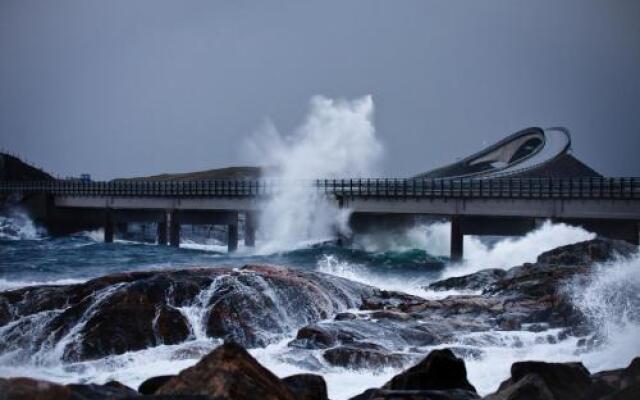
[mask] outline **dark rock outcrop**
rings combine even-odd
[[[174,375],[162,375],[158,376],[152,377],[144,381],[139,385],[138,389],[138,393],[145,395],[149,395],[153,394],[162,386],[170,380],[176,376]]]
[[[511,378],[501,384],[498,392],[490,399],[517,398],[512,396],[535,391],[542,398],[559,399],[580,399],[585,395],[592,383],[589,371],[580,363],[552,363],[528,361],[515,363],[511,366]],[[509,395],[504,397],[505,392]]]
[[[435,282],[427,286],[426,289],[438,291],[453,290],[483,290],[494,284],[506,275],[506,271],[502,269],[486,269],[472,274],[456,277],[446,279]]]
[[[83,400],[82,397],[69,388],[55,383],[27,378],[12,378],[8,379],[0,378],[0,399],[5,400]]]
[[[395,354],[388,351],[382,346],[370,343],[362,342],[355,342],[348,345],[343,345],[326,350],[323,354],[323,358],[331,365],[344,367],[354,369],[379,369],[390,366],[398,368],[403,366],[408,360],[408,356],[403,354]]]
[[[536,338],[552,344],[571,335],[582,336],[593,333],[581,311],[574,307],[567,289],[568,284],[584,280],[592,272],[594,264],[617,257],[627,257],[638,251],[636,247],[620,241],[604,239],[596,239],[558,248],[540,255],[537,262],[511,268],[507,271],[491,269],[461,277],[448,279],[434,283],[429,287],[441,290],[482,290],[481,294],[457,295],[435,300],[431,300],[392,291],[375,291],[363,299],[359,314],[342,314],[329,321],[323,321],[301,328],[290,346],[301,349],[325,349],[324,358],[332,364],[355,368],[363,368],[368,365],[378,369],[385,362],[394,367],[402,360],[398,357],[383,357],[402,352],[406,355],[405,362],[420,356],[420,348],[444,343],[476,346],[493,345],[523,346],[515,339],[510,343],[497,343],[494,335],[467,337],[472,333],[496,330],[507,331],[524,330],[541,333],[551,328],[566,328],[561,334],[550,334]],[[375,350],[362,350],[359,344],[376,345]],[[406,354],[407,348],[417,349],[415,354]],[[464,356],[472,358],[483,356],[477,354]],[[370,363],[362,360],[377,360]]]
[[[296,398],[292,391],[276,376],[257,362],[244,348],[237,344],[228,343],[219,347],[206,356],[195,365],[182,371],[175,377],[159,388],[155,393],[159,395],[207,395],[213,397],[219,396],[224,399],[245,400],[259,399],[270,400],[292,400]]]
[[[29,287],[0,294],[0,326],[10,325],[4,332],[0,342],[0,352],[15,351],[36,351],[44,344],[57,344],[65,338],[64,359],[69,361],[91,359],[159,345],[180,343],[192,336],[195,329],[205,330],[209,336],[238,342],[249,347],[263,346],[277,340],[292,330],[331,316],[346,309],[359,306],[364,298],[370,297],[377,290],[367,286],[325,274],[275,267],[251,265],[239,269],[215,268],[124,273],[102,277],[78,285]],[[198,327],[191,326],[184,309],[200,308],[202,316]],[[31,335],[22,335],[27,330]]]
[[[327,400],[328,398],[326,382],[322,376],[313,374],[298,374],[283,378],[282,381],[289,389],[293,394],[297,400]]]
[[[542,400],[590,400],[633,399],[640,398],[640,358],[635,358],[627,368],[600,372],[592,375],[581,363],[550,363],[529,361],[514,363],[511,368],[511,377],[500,385],[498,391],[484,398],[488,400],[517,400],[521,399]]]
[[[467,390],[475,392],[475,388],[467,381],[465,362],[461,359],[456,357],[452,351],[448,349],[430,351],[429,355],[417,364],[393,378],[383,386],[384,389],[397,390],[437,390],[460,389]]]
[[[456,357],[452,351],[448,349],[430,351],[428,356],[418,363],[407,370],[395,376],[379,389],[371,389],[351,399],[352,400],[395,399],[475,399],[479,398],[474,387],[468,382],[466,374],[466,368],[463,360]]]

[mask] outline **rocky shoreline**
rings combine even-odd
[[[480,397],[466,377],[465,360],[483,358],[483,342],[494,340],[484,332],[529,331],[539,333],[539,338],[549,343],[578,338],[585,347],[598,345],[598,331],[572,302],[566,286],[578,285],[589,277],[596,265],[618,257],[630,257],[638,248],[619,241],[597,239],[558,248],[540,255],[536,262],[504,270],[491,269],[432,283],[428,291],[461,290],[475,294],[454,295],[435,300],[379,289],[326,274],[270,266],[250,265],[240,268],[203,268],[125,273],[101,277],[79,285],[31,287],[0,293],[0,354],[11,354],[16,364],[43,352],[59,354],[60,362],[79,362],[157,346],[188,342],[202,337],[226,343],[203,357],[199,363],[171,377],[157,377],[142,384],[139,392],[114,382],[104,385],[60,385],[24,378],[0,379],[0,399],[110,399],[131,398],[184,399],[327,399],[325,379],[318,375],[306,374],[280,379],[260,365],[243,348],[259,348],[283,340],[291,332],[298,332],[286,348],[300,366],[321,372],[321,365],[373,372],[385,368],[409,368],[381,387],[369,390],[353,399],[474,399]],[[628,393],[638,394],[640,362],[636,359],[627,369],[590,374],[582,365],[524,362],[512,364],[511,375],[489,399],[570,399],[631,398]]]
[[[89,384],[76,384],[64,385],[27,378],[0,379],[0,400],[24,400],[28,399],[55,400],[125,400],[133,399],[184,400],[328,400],[327,389],[323,376],[313,374],[297,374],[280,379],[254,359],[242,346],[232,342],[221,345],[193,366],[180,371],[177,375],[154,377],[142,383],[137,391],[113,380],[103,385]],[[511,377],[504,381],[496,392],[485,396],[484,400],[636,400],[640,394],[640,356],[624,368],[591,374],[581,363],[549,363],[537,361],[518,362],[511,365]],[[472,400],[481,398],[467,378],[465,363],[448,348],[431,351],[424,359],[396,376],[380,387],[369,389],[349,400]]]

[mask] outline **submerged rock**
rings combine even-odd
[[[260,399],[269,400],[294,400],[296,397],[290,389],[278,378],[271,372],[258,363],[244,348],[237,344],[228,343],[219,347],[206,356],[195,365],[180,372],[177,376],[172,378],[154,393],[158,395],[207,395],[213,397],[219,396],[223,399],[244,400]]]

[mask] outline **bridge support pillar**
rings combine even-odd
[[[167,245],[167,215],[165,214],[164,218],[160,221],[157,224],[157,241],[158,245],[163,245],[163,246]]]
[[[104,228],[104,242],[107,243],[112,243],[114,240],[114,226],[112,218],[111,211],[106,209],[105,213]]]
[[[180,228],[179,211],[173,210],[168,213],[169,219],[168,217],[169,237],[169,242],[170,246],[175,247],[179,247],[180,239]]]
[[[228,227],[228,252],[230,253],[236,251],[238,246],[238,227],[237,223],[235,224],[229,224]]]
[[[460,221],[459,217],[453,216],[451,219],[451,232],[450,255],[450,260],[453,262],[458,262],[462,260],[463,256],[463,240],[464,236],[460,225]]]
[[[255,246],[255,240],[256,220],[256,216],[254,212],[247,211],[245,214],[244,237],[244,242],[246,247],[251,247]]]

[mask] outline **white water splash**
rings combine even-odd
[[[492,245],[487,244],[475,236],[464,236],[464,261],[458,264],[449,266],[443,273],[443,278],[465,275],[487,268],[498,268],[507,269],[528,262],[535,262],[539,254],[553,249],[562,246],[593,239],[596,235],[581,228],[561,223],[554,223],[547,221],[538,228],[523,236],[500,239]],[[448,255],[450,239],[450,223],[437,223],[421,228],[415,228],[424,231],[425,242],[423,248],[432,255]]]
[[[86,282],[86,279],[59,279],[42,281],[28,280],[8,280],[0,278],[0,292],[5,291],[19,289],[25,287],[44,285],[68,285],[77,284],[81,283]]]
[[[43,228],[38,228],[26,212],[20,209],[11,209],[7,215],[0,215],[0,240],[38,240],[43,238],[46,233]]]
[[[342,260],[333,255],[324,255],[318,262],[316,268],[317,271],[344,278],[357,282],[377,287],[385,290],[398,291],[418,296],[424,297],[424,290],[422,286],[428,285],[431,281],[427,276],[411,276],[411,284],[407,284],[407,276],[389,276],[389,274],[376,274],[363,265],[357,264]]]
[[[447,265],[438,279],[469,274],[488,268],[499,268],[506,269],[528,262],[535,262],[539,254],[557,247],[592,239],[596,236],[582,228],[561,224],[554,224],[548,221],[525,236],[500,239],[492,245],[487,244],[474,236],[465,236],[464,241],[465,260],[461,263]],[[380,233],[356,236],[357,245],[370,252],[389,251],[406,251],[414,249],[425,250],[429,255],[447,257],[449,253],[450,239],[450,225],[447,221],[425,225],[416,226],[400,234],[386,236]],[[389,290],[397,290],[427,298],[442,298],[443,292],[427,292],[422,288],[434,280],[434,275],[418,272],[409,278],[406,276],[390,277],[386,274],[377,274],[365,266],[344,261],[334,256],[325,256],[319,260],[317,270]],[[467,292],[451,292],[448,294],[470,294]]]
[[[632,358],[640,356],[640,254],[628,259],[621,259],[596,266],[596,272],[591,275],[586,284],[575,283],[569,288],[574,305],[583,312],[598,334],[603,345],[584,355],[588,363],[595,369],[599,370],[620,367],[630,362]]]
[[[355,100],[337,100],[316,96],[311,99],[309,112],[303,124],[291,135],[282,137],[272,125],[268,125],[249,142],[248,146],[256,159],[267,165],[275,166],[276,178],[281,187],[265,205],[261,213],[259,227],[262,243],[259,252],[268,253],[294,249],[303,241],[320,241],[335,237],[336,231],[347,232],[348,212],[340,210],[312,187],[313,180],[319,177],[324,178],[371,175],[373,167],[382,155],[382,147],[375,135],[375,130],[372,122],[373,112],[373,101],[369,95]]]

